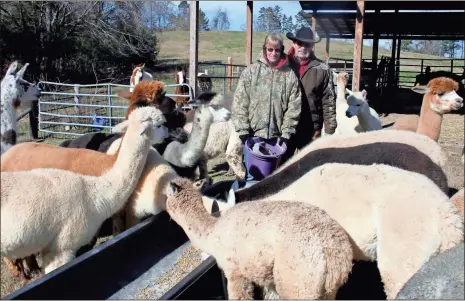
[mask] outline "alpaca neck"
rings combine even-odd
[[[16,131],[17,125],[17,120],[16,122],[17,117],[16,110],[11,104],[13,103],[13,100],[7,99],[6,100],[4,95],[2,95],[1,100],[2,109],[1,120],[2,120],[1,125],[1,129],[2,133],[5,131],[12,129]]]
[[[180,155],[191,158],[195,157],[195,161],[197,161],[198,157],[197,155],[200,155],[204,149],[208,138],[209,132],[210,127],[213,121],[213,117],[209,111],[208,107],[203,107],[203,108],[196,110],[189,139],[183,146],[185,151]],[[188,159],[180,159],[185,164],[190,166],[196,162],[188,162]],[[192,154],[196,154],[193,157]]]
[[[96,207],[99,212],[108,218],[120,210],[125,204],[134,190],[142,173],[150,146],[150,142],[145,135],[140,135],[138,131],[130,125],[127,130],[123,138],[114,164],[108,172],[98,178],[96,187],[104,187],[98,191],[100,198],[96,198]]]
[[[439,113],[432,110],[430,106],[431,97],[435,97],[432,94],[428,93],[424,95],[424,97],[421,109],[419,122],[417,130],[417,133],[422,134],[429,137],[437,142],[441,131],[441,127],[443,115]]]
[[[365,131],[370,131],[376,129],[374,128],[373,127],[372,122],[374,118],[371,114],[369,106],[367,103],[366,103],[362,105],[362,108],[357,115],[358,120],[361,128]]]
[[[345,84],[338,81],[337,84],[337,93],[336,104],[338,104],[342,102],[346,102],[345,94],[345,90],[346,86]]]
[[[201,197],[192,197],[196,199],[186,200],[182,198],[174,200],[172,199],[167,202],[177,202],[177,204],[171,204],[167,203],[167,211],[176,223],[181,226],[192,243],[193,245],[198,247],[211,255],[212,249],[209,243],[209,238],[212,230],[217,220],[217,219],[209,214],[205,208]]]

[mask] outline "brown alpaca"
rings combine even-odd
[[[299,202],[247,202],[236,205],[217,218],[210,215],[203,206],[201,193],[192,187],[192,182],[186,179],[178,178],[171,181],[165,208],[170,216],[184,229],[192,244],[215,258],[219,267],[223,270],[228,281],[227,287],[229,299],[253,299],[253,284],[276,291],[282,299],[334,299],[339,288],[347,279],[352,267],[353,252],[348,235],[326,212],[317,207]]]
[[[160,101],[162,100],[166,93],[164,90],[164,83],[157,81],[142,81],[134,87],[134,91],[130,94],[129,106],[127,110],[125,118],[127,119],[130,113],[136,108],[142,105],[159,105]],[[120,96],[124,94],[122,92]]]
[[[431,138],[437,142],[440,134],[443,114],[460,109],[463,105],[463,100],[456,92],[458,88],[458,83],[451,79],[444,77],[431,79],[426,87],[424,86],[416,86],[412,88],[413,91],[424,94],[420,115],[409,115],[398,119],[393,126],[392,129],[412,131],[419,133]]]

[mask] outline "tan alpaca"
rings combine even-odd
[[[463,99],[456,92],[458,88],[458,83],[451,79],[444,77],[436,78],[428,82],[427,86],[417,86],[412,88],[412,90],[418,93],[424,94],[420,115],[410,115],[399,118],[392,127],[393,129],[411,131],[422,134],[436,141],[438,141],[440,134],[443,114],[456,110],[458,110],[463,107]]]
[[[204,208],[200,192],[192,187],[192,183],[186,179],[178,178],[171,182],[166,205],[169,214],[184,230],[194,246],[213,256],[224,273],[228,281],[228,294],[230,299],[253,299],[253,283],[268,289],[275,289],[282,299],[334,299],[338,289],[347,279],[352,267],[353,252],[349,238],[342,228],[322,210],[315,206],[297,202],[278,201],[274,202],[250,202],[238,204],[230,209],[219,218],[212,217]]]

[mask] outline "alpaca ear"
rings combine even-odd
[[[118,92],[117,95],[122,98],[124,98],[130,100],[132,95],[132,92]]]
[[[353,93],[352,91],[347,88],[346,87],[346,92],[350,95],[354,94]]]
[[[172,196],[177,193],[179,192],[180,188],[178,185],[173,182],[170,182],[168,189],[168,196]]]
[[[14,74],[17,68],[18,64],[18,62],[17,61],[13,61],[15,62],[11,63],[6,73],[6,75],[10,75]]]
[[[366,100],[367,92],[364,88],[361,92],[361,94],[364,100],[365,98]]]
[[[418,86],[414,86],[411,90],[417,93],[422,94],[426,94],[428,91],[429,90],[427,86],[422,85],[422,86],[420,85],[416,85]]]
[[[17,73],[15,77],[18,81],[18,79],[22,79],[26,70],[29,65],[29,63],[26,63]]]

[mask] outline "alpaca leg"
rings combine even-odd
[[[245,299],[249,300],[253,300],[253,296],[254,288],[253,283],[242,276],[239,272],[235,271],[229,272],[227,273],[225,270],[225,274],[227,281],[228,299],[233,300]]]
[[[40,273],[40,268],[38,264],[37,259],[35,255],[31,255],[24,258],[24,261],[23,266],[27,267],[27,274],[25,271],[25,274],[26,278],[30,279],[35,275],[41,274]]]
[[[20,259],[15,260],[11,260],[5,257],[3,257],[3,260],[11,274],[15,277],[20,277],[21,273],[20,266],[19,268],[18,262]]]
[[[227,148],[225,153],[226,159],[230,168],[230,170],[231,168],[238,179],[244,179],[245,177],[245,169],[242,158],[243,158],[242,147],[240,140],[236,141],[230,141],[233,139],[230,139],[228,143]]]
[[[134,212],[133,211],[128,209],[127,211],[126,209],[126,221],[125,219],[126,228],[124,229],[128,229],[132,227],[137,224],[138,220],[138,219]]]
[[[75,258],[75,251],[66,250],[68,251],[58,252],[48,252],[44,254],[43,255],[43,259],[44,273],[47,274],[60,267],[69,262]]]
[[[201,190],[211,185],[212,181],[211,177],[208,174],[208,170],[207,163],[208,161],[205,155],[203,153],[198,162],[199,175],[199,179],[198,180],[194,182],[194,187],[195,187],[200,190]]]
[[[122,211],[118,212],[112,216],[112,232],[113,236],[115,236],[125,231],[125,225],[123,213]]]

